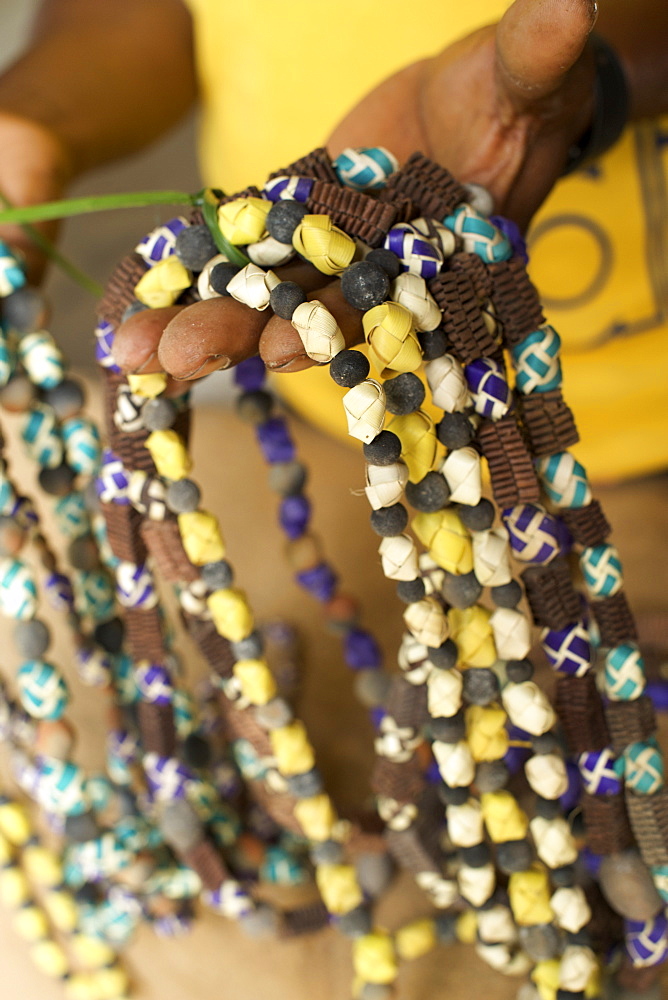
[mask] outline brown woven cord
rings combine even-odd
[[[323,147],[319,147],[285,167],[275,171],[269,175],[269,180],[283,176],[300,176],[313,178],[335,184],[339,184],[337,176],[332,166],[328,151]]]
[[[401,868],[416,874],[423,872],[432,872],[441,874],[440,859],[426,848],[417,830],[413,827],[404,831],[386,830],[385,839],[389,852]]]
[[[204,887],[211,892],[219,889],[229,874],[217,848],[210,839],[204,839],[184,853],[183,857],[186,864],[195,871],[200,878]]]
[[[641,854],[646,864],[650,866],[668,866],[668,791],[665,787],[652,795],[639,795],[630,790],[626,791],[626,804],[631,826]]]
[[[479,299],[470,277],[465,273],[443,271],[429,282],[429,290],[443,312],[442,327],[448,339],[448,348],[462,364],[467,364],[476,359],[496,352],[498,344],[485,325]]]
[[[322,901],[318,901],[293,910],[287,911],[283,914],[279,936],[284,939],[294,938],[317,931],[329,925],[330,915]]]
[[[488,464],[494,498],[498,506],[502,509],[524,503],[537,503],[540,498],[540,488],[531,457],[525,445],[513,414],[509,414],[496,421],[484,421],[479,428],[478,437],[483,454]]]
[[[371,786],[375,794],[389,798],[401,803],[416,803],[425,787],[425,781],[422,764],[415,755],[405,762],[395,762],[379,755],[376,760],[372,773]]]
[[[593,881],[584,886],[584,892],[592,914],[591,920],[587,926],[587,933],[591,940],[591,945],[598,955],[609,955],[623,938],[623,918],[615,912],[604,897],[598,885]]]
[[[418,731],[428,720],[429,716],[427,702],[427,689],[425,685],[412,685],[399,675],[395,675],[392,679],[389,694],[384,706],[387,713],[400,727],[410,727]]]
[[[104,294],[98,303],[96,310],[98,317],[107,321],[116,327],[120,324],[123,315],[128,306],[135,300],[134,288],[148,268],[142,257],[137,252],[132,252],[123,258],[114,270],[106,286]]]
[[[142,749],[144,753],[155,753],[164,757],[171,757],[175,755],[177,742],[172,705],[158,705],[140,700],[137,707],[138,713],[138,723],[141,735]]]
[[[178,521],[173,516],[161,521],[154,521],[144,520],[141,526],[141,536],[162,578],[168,582],[193,582],[199,578],[199,573],[189,560],[182,543]]]
[[[376,199],[350,188],[343,188],[338,184],[316,181],[308,198],[306,204],[311,212],[317,214],[327,214],[336,226],[343,229],[346,233],[372,247],[380,247],[397,217],[397,212],[391,204],[380,202]]]
[[[595,678],[591,672],[583,677],[558,676],[556,685],[555,706],[569,751],[573,756],[589,751],[600,750],[610,745],[610,739],[600,697],[596,687]]]
[[[397,194],[411,198],[415,207],[414,215],[427,216],[442,221],[444,217],[452,213],[456,206],[467,198],[468,192],[446,169],[417,151],[410,156],[400,171],[390,176],[386,187],[380,192],[380,201],[393,201]]]
[[[595,498],[584,508],[569,508],[561,510],[560,514],[570,533],[575,543],[582,546],[594,546],[602,544],[610,534],[612,529],[599,503]]]
[[[158,608],[148,609],[128,609],[124,611],[125,638],[132,657],[137,660],[145,659],[155,662],[161,662],[164,656],[164,642],[162,628],[162,617]]]
[[[140,564],[146,560],[147,550],[140,533],[142,519],[138,512],[128,505],[110,503],[101,505],[107,528],[107,538],[111,549],[115,557],[122,561]]]
[[[612,746],[616,753],[620,754],[629,744],[640,741],[644,741],[654,734],[656,729],[656,722],[653,704],[649,697],[644,695],[635,700],[624,702],[608,701],[605,711]]]
[[[536,392],[526,395],[518,394],[518,403],[524,430],[533,455],[538,458],[545,457],[568,449],[578,442],[579,438],[572,412],[565,402],[559,389],[555,389],[548,392]]]
[[[464,252],[456,252],[449,260],[449,271],[467,275],[473,286],[477,297],[481,302],[490,297],[493,289],[493,282],[488,268],[477,254],[472,254]]]
[[[602,647],[613,647],[625,642],[635,642],[637,638],[637,630],[633,616],[624,592],[620,591],[615,595],[591,602],[591,609],[599,629]]]
[[[583,792],[580,802],[583,813],[588,847],[596,854],[606,855],[622,852],[633,845],[633,835],[629,821],[623,795],[599,796]]]
[[[238,192],[229,195],[223,194],[218,201],[219,206],[224,205],[236,200],[246,198],[262,198],[262,193],[255,185],[249,185],[249,186]]]
[[[627,992],[629,997],[635,998],[649,992],[659,979],[664,964],[642,967],[634,967],[629,957],[624,957],[622,965],[615,975],[615,982]]]
[[[504,343],[511,348],[520,343],[524,338],[544,324],[545,320],[537,291],[529,278],[521,258],[514,257],[509,260],[489,265],[489,270],[493,283],[492,299],[496,312],[497,318],[502,326]]]
[[[235,661],[229,641],[218,633],[212,621],[204,620],[183,611],[181,617],[188,632],[212,670],[221,677],[226,678],[232,676],[232,671]]]
[[[580,598],[573,585],[567,561],[563,557],[555,558],[548,566],[533,566],[525,570],[521,575],[525,588],[527,599],[536,625],[558,630],[578,621],[581,615]]]

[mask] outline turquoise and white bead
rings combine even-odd
[[[557,331],[549,323],[532,332],[510,351],[516,370],[516,386],[524,395],[533,392],[546,392],[559,387],[562,380],[560,357],[561,341]]]
[[[75,472],[86,476],[95,474],[99,467],[101,459],[101,447],[99,433],[96,427],[92,421],[83,417],[75,417],[63,422],[61,429],[67,459],[68,463]]]
[[[604,677],[606,695],[613,701],[628,701],[637,699],[643,694],[646,683],[644,660],[637,646],[631,643],[625,643],[610,649],[606,655]]]
[[[633,743],[624,749],[625,779],[626,787],[639,794],[646,795],[653,795],[662,788],[664,781],[664,762],[657,741],[653,736],[647,740]]]
[[[467,204],[462,204],[456,208],[454,212],[442,220],[443,224],[454,233],[462,238],[465,252],[475,253],[486,263],[495,263],[509,259],[512,255],[512,248],[509,241],[498,228],[471,206]]]
[[[62,354],[58,348],[52,335],[44,330],[26,334],[19,342],[19,358],[25,369],[31,381],[41,389],[53,389],[64,379],[65,366]]]
[[[36,402],[22,421],[21,435],[29,457],[39,465],[48,468],[54,468],[61,464],[63,457],[63,445],[55,415],[52,408]]]
[[[581,508],[586,506],[591,502],[592,496],[584,466],[574,458],[570,452],[563,451],[537,461],[536,466],[544,491],[553,503],[560,507],[571,508]]]
[[[61,761],[54,758],[41,758],[38,765],[38,777],[36,795],[38,802],[46,811],[61,815],[78,815],[87,811],[89,805],[85,791],[85,776],[81,768],[69,761]]]
[[[68,539],[76,539],[88,533],[90,529],[90,521],[83,494],[79,491],[73,491],[58,499],[54,505],[54,513],[57,523],[58,532]]]
[[[623,585],[622,565],[618,550],[608,542],[600,545],[584,548],[580,557],[580,565],[588,592],[590,596],[600,598],[612,596],[620,591]]]
[[[95,621],[105,621],[112,617],[114,610],[114,589],[107,573],[103,570],[79,571],[73,577],[75,589],[77,609],[82,616],[89,617]]]
[[[0,560],[0,612],[9,617],[18,620],[28,620],[34,617],[37,610],[37,587],[35,578],[31,569],[20,560],[7,557]]]
[[[333,162],[333,167],[339,180],[343,185],[360,190],[371,189],[376,190],[384,187],[389,177],[398,170],[398,162],[392,153],[382,147],[360,147],[358,148],[345,148]]]
[[[26,282],[26,276],[19,260],[4,241],[0,241],[0,298],[6,297],[24,286]]]
[[[69,700],[69,693],[64,678],[55,666],[43,660],[35,659],[26,662],[19,667],[16,677],[18,694],[21,704],[31,717],[38,719],[56,720],[62,717]]]

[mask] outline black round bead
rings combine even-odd
[[[433,471],[426,474],[424,478],[416,483],[410,481],[406,484],[405,493],[407,501],[418,511],[428,513],[443,509],[448,503],[450,492],[447,482],[441,473]]]
[[[551,879],[555,885],[561,888],[566,888],[573,887],[576,883],[576,870],[574,865],[566,865],[550,870]]]
[[[174,401],[166,397],[158,397],[149,400],[145,403],[142,409],[142,421],[145,428],[150,431],[160,431],[168,429],[172,427],[178,415],[178,409]]]
[[[557,738],[553,733],[549,732],[532,737],[531,741],[534,754],[542,755],[556,753],[559,748],[559,742]]]
[[[438,329],[431,331],[418,332],[418,338],[422,352],[425,361],[431,361],[443,356],[447,350],[447,340],[443,331]]]
[[[67,464],[63,463],[55,468],[42,468],[39,473],[38,480],[41,489],[49,495],[58,496],[65,496],[71,492],[72,485],[76,477],[75,473]]]
[[[556,819],[561,813],[561,807],[559,801],[547,799],[537,795],[535,805],[535,813],[536,815],[549,821]]]
[[[122,648],[124,636],[124,628],[122,620],[117,616],[95,626],[93,635],[96,643],[104,650],[112,654],[119,653]]]
[[[522,598],[522,588],[518,581],[512,580],[505,584],[491,588],[491,597],[494,603],[499,607],[512,609],[515,608]]]
[[[264,647],[264,640],[261,633],[256,629],[243,639],[231,643],[232,652],[236,660],[257,659],[263,655]]]
[[[575,945],[587,947],[591,947],[591,935],[586,928],[583,928],[577,932],[569,931],[566,932],[566,940],[569,945]],[[576,996],[582,996],[579,992]]]
[[[271,489],[282,496],[291,496],[302,492],[307,480],[308,471],[304,465],[297,461],[271,463],[268,473],[268,481]]]
[[[213,267],[208,275],[210,288],[220,296],[229,295],[227,288],[229,281],[240,271],[239,267],[229,262],[220,262]]]
[[[508,841],[497,845],[496,852],[497,865],[503,873],[508,875],[527,870],[531,865],[533,858],[532,849],[528,840],[523,839],[514,841]]]
[[[92,535],[87,533],[74,539],[68,544],[67,551],[68,559],[74,569],[85,572],[94,570],[99,564],[99,554],[95,540]]]
[[[428,657],[431,663],[438,669],[448,670],[455,667],[458,659],[458,649],[455,642],[451,639],[447,639],[438,647],[428,647]]]
[[[283,319],[290,320],[297,307],[307,301],[307,296],[305,291],[296,283],[292,281],[282,281],[271,290],[270,295],[270,307],[276,315]]]
[[[341,291],[346,301],[355,308],[365,311],[383,302],[388,298],[390,291],[390,280],[383,268],[372,262],[366,260],[353,263],[341,274]]]
[[[382,537],[389,537],[401,534],[408,524],[408,513],[405,507],[400,503],[396,504],[376,510],[372,511],[370,517],[371,526],[374,531]]]
[[[474,572],[470,571],[469,573],[458,575],[446,573],[443,581],[442,593],[447,603],[456,608],[463,609],[471,607],[476,603],[482,592],[482,586],[477,579]]]
[[[207,767],[211,760],[211,748],[208,741],[203,737],[196,733],[191,733],[184,739],[182,747],[184,762],[191,767],[199,769]]]
[[[78,412],[83,407],[85,400],[85,392],[80,382],[71,378],[65,378],[58,385],[45,391],[44,396],[45,402],[52,407],[58,420],[64,420]]]
[[[209,260],[218,254],[218,250],[208,227],[204,224],[188,226],[177,234],[175,245],[175,253],[177,257],[185,267],[192,271],[201,271]]]
[[[339,385],[346,388],[351,388],[365,380],[369,374],[370,366],[368,359],[361,352],[354,350],[343,350],[332,359],[329,368],[330,377]]]
[[[121,323],[123,323],[139,312],[146,311],[149,307],[143,303],[136,299],[134,299],[126,308],[123,313],[121,319]]]
[[[378,248],[369,252],[366,257],[365,260],[382,268],[391,280],[396,279],[401,272],[401,261],[390,249]]]
[[[177,514],[194,512],[200,503],[201,495],[200,489],[197,483],[193,480],[185,478],[170,483],[166,490],[165,499],[167,506],[172,512]]]
[[[35,619],[17,622],[14,631],[13,636],[16,647],[21,657],[31,660],[41,658],[48,648],[50,643],[50,631],[47,625],[39,619]]]
[[[206,564],[201,567],[201,578],[207,588],[213,591],[220,589],[227,589],[232,585],[234,578],[234,574],[232,566],[225,560],[218,561]]]
[[[466,527],[473,531],[480,531],[488,529],[492,526],[494,519],[494,507],[490,501],[483,497],[476,506],[459,505],[458,512],[460,518]]]
[[[484,706],[489,704],[497,698],[499,690],[499,683],[496,674],[490,668],[472,667],[463,672],[463,693],[465,700],[471,704]]]
[[[425,587],[424,582],[420,576],[413,580],[405,581],[401,581],[397,584],[396,591],[399,598],[407,604],[413,603],[422,599],[425,595]]]
[[[266,228],[270,235],[276,240],[282,243],[291,244],[294,232],[308,211],[307,207],[301,202],[294,200],[279,200],[272,207],[266,216]]]
[[[533,677],[534,669],[531,661],[527,659],[521,660],[508,660],[506,664],[506,676],[509,681],[515,683],[522,683],[529,680]]]
[[[462,862],[468,866],[474,868],[479,868],[484,866],[490,862],[491,858],[491,852],[488,845],[484,842],[467,847],[460,848],[459,853]]]
[[[401,454],[401,442],[398,436],[389,430],[383,430],[370,442],[363,445],[363,451],[365,460],[371,464],[382,466],[388,466],[398,461]]]
[[[432,718],[429,723],[432,738],[441,742],[450,743],[456,743],[464,738],[466,731],[466,727],[464,714],[460,711],[453,716]]]
[[[269,417],[273,408],[273,399],[270,393],[263,390],[249,390],[241,394],[236,401],[236,405],[237,415],[245,422],[256,425],[264,423]]]
[[[386,408],[392,415],[406,415],[420,408],[425,398],[425,388],[420,378],[412,372],[406,372],[387,380],[384,384],[386,395]]]
[[[452,787],[442,783],[438,785],[438,793],[439,797],[444,804],[456,806],[462,805],[467,802],[470,794],[469,789],[464,787]]]
[[[584,991],[572,991],[558,987],[556,995],[556,1000],[585,1000],[585,995]],[[569,944],[582,943],[578,941],[571,941],[569,935]]]
[[[470,420],[463,412],[445,413],[436,427],[436,432],[439,440],[448,450],[454,450],[469,445],[474,438],[475,434],[474,428]]]

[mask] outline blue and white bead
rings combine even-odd
[[[544,491],[553,503],[560,507],[578,509],[586,506],[591,502],[592,496],[585,468],[569,451],[563,451],[538,460],[536,466]]]
[[[649,921],[624,921],[626,950],[634,967],[646,967],[660,964],[668,955],[668,921],[664,913],[660,912]]]
[[[106,809],[110,805],[114,792],[111,782],[108,776],[104,774],[98,773],[90,776],[87,780],[85,786],[86,794],[90,802],[92,809],[96,812],[100,812]]]
[[[503,510],[502,518],[508,533],[513,554],[519,561],[547,565],[560,551],[559,527],[557,521],[542,508],[536,505],[524,504]]]
[[[416,274],[428,280],[436,276],[440,271],[443,260],[441,252],[411,225],[407,223],[399,223],[390,229],[384,242],[384,247],[392,251],[400,259],[403,270]]]
[[[143,764],[150,793],[156,800],[167,801],[185,797],[187,785],[193,778],[191,771],[181,762],[174,758],[164,757],[154,753],[144,755]]]
[[[663,787],[664,781],[664,761],[655,737],[651,737],[644,741],[638,741],[627,746],[624,751],[625,781],[628,788],[641,795],[653,795]]]
[[[260,755],[250,741],[242,738],[234,741],[231,746],[234,759],[241,773],[246,780],[265,780],[269,772],[275,764],[274,757],[264,757]]]
[[[0,387],[6,386],[15,371],[16,363],[16,356],[15,352],[12,348],[4,330],[0,326]]]
[[[620,591],[623,585],[622,565],[618,550],[608,542],[600,545],[584,548],[580,557],[580,566],[588,593],[593,597],[603,598],[612,596]]]
[[[114,329],[112,325],[105,320],[101,320],[95,330],[96,343],[95,350],[95,357],[98,364],[102,367],[114,373],[118,374],[122,373],[120,367],[115,363],[112,352],[114,337]]]
[[[139,254],[147,264],[152,265],[168,257],[173,254],[178,234],[189,225],[187,220],[182,217],[176,217],[157,227],[147,234],[135,248],[135,252]]]
[[[59,431],[55,415],[52,408],[40,403],[36,403],[25,416],[22,424],[21,435],[29,457],[39,465],[48,468],[54,468],[61,464],[63,457],[63,444]]]
[[[64,678],[55,666],[43,660],[35,659],[26,662],[19,667],[16,677],[18,695],[22,705],[32,718],[54,720],[61,718],[69,701],[69,693]]]
[[[61,613],[70,611],[74,606],[74,595],[72,586],[70,580],[62,574],[58,573],[53,573],[48,576],[45,584],[46,594],[49,604],[54,611]]]
[[[577,762],[585,791],[592,795],[616,795],[621,793],[624,770],[624,761],[620,758],[616,758],[611,748],[605,748],[601,750],[581,753],[578,757]]]
[[[512,398],[512,394],[501,365],[492,358],[479,358],[467,365],[464,370],[468,386],[472,396],[475,410],[482,416],[492,420],[497,420],[501,418],[508,412]]]
[[[19,260],[4,241],[0,241],[0,298],[6,297],[21,288],[26,284],[26,276]]]
[[[33,572],[26,564],[17,559],[7,557],[0,559],[0,612],[8,617],[17,620],[28,620],[33,618],[37,610],[37,586]]]
[[[557,671],[571,676],[578,677],[584,676],[591,668],[593,663],[593,654],[586,627],[580,623],[576,623],[559,630],[543,629],[540,634],[541,645],[552,667]]]
[[[90,519],[83,494],[79,491],[73,491],[58,499],[53,508],[59,532],[68,539],[78,538],[88,533],[90,529]]]
[[[96,838],[82,843],[68,845],[66,852],[67,863],[74,875],[78,869],[81,884],[86,881],[93,882],[98,882],[115,875],[132,863],[133,854],[119,843],[112,832],[107,832]]]
[[[229,918],[238,918],[250,913],[255,909],[255,904],[246,889],[238,882],[231,878],[227,879],[217,890],[205,890],[202,894],[202,901],[217,913]]]
[[[310,178],[295,176],[279,176],[267,181],[263,188],[263,193],[266,198],[273,202],[280,200],[295,200],[303,203],[307,201],[313,188],[314,180]]]
[[[334,160],[333,167],[341,184],[360,190],[371,189],[375,190],[385,187],[390,176],[398,170],[399,165],[397,160],[392,153],[382,147],[366,147],[352,148],[343,149],[341,154]]]
[[[560,357],[561,343],[559,335],[550,324],[546,324],[532,332],[518,344],[511,349],[511,354],[516,370],[516,386],[524,395],[533,392],[546,392],[561,386],[562,376]]]
[[[454,212],[442,220],[444,225],[453,232],[462,238],[465,252],[475,253],[486,263],[495,263],[509,259],[512,255],[512,248],[509,241],[496,226],[469,205],[463,204],[456,208]]]
[[[159,705],[167,705],[171,703],[173,695],[173,687],[169,670],[162,664],[146,662],[138,665],[136,669],[136,682],[142,698],[148,702]]]
[[[116,688],[116,692],[121,703],[125,705],[133,704],[140,700],[140,695],[136,681],[133,660],[126,654],[118,654],[112,658],[112,669]]]
[[[130,473],[125,467],[121,459],[110,449],[104,449],[102,456],[102,465],[96,481],[96,491],[99,498],[104,504],[113,502],[122,505],[128,505],[130,501],[127,494],[130,478]]]
[[[90,687],[106,688],[111,682],[112,676],[111,658],[100,649],[93,646],[83,645],[76,650],[75,658],[77,674],[82,683]]]
[[[0,466],[0,514],[4,516],[11,515],[15,509],[17,501],[17,497],[12,482],[7,474],[3,462]]]
[[[650,868],[653,880],[656,888],[664,902],[668,904],[668,865],[657,865]]]
[[[260,873],[260,877],[270,883],[280,885],[298,885],[304,882],[306,878],[305,868],[295,856],[283,847],[279,845],[272,845],[267,849]]]
[[[121,561],[115,569],[116,581],[116,593],[119,601],[124,607],[148,609],[155,607],[158,601],[158,596],[154,587],[152,575],[144,564],[139,565]]]
[[[69,761],[61,761],[54,758],[40,758],[37,763],[38,777],[36,796],[39,803],[44,809],[59,815],[77,815],[87,811],[89,805],[85,792],[84,774],[81,768]]]
[[[643,693],[646,685],[645,666],[643,658],[637,646],[631,643],[625,643],[610,649],[606,655],[604,677],[606,694],[611,701],[628,701],[638,699]]]
[[[61,429],[65,450],[68,463],[75,472],[86,476],[95,474],[98,469],[101,457],[101,447],[99,433],[94,423],[89,419],[82,417],[75,417],[62,422]]]
[[[74,577],[77,609],[82,616],[90,618],[94,621],[99,622],[107,621],[114,614],[114,589],[106,570],[78,571]]]
[[[180,739],[184,739],[194,731],[195,727],[195,704],[192,695],[181,687],[173,688],[172,697],[173,715],[177,733]]]
[[[28,334],[19,341],[19,358],[33,384],[43,389],[51,389],[56,387],[63,379],[65,371],[64,359],[51,334],[43,330]]]

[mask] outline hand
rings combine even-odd
[[[595,0],[516,0],[499,24],[476,32],[430,59],[411,65],[388,79],[362,101],[333,132],[329,145],[334,156],[345,146],[384,145],[402,161],[417,149],[451,169],[458,179],[482,183],[494,197],[496,210],[511,217],[524,228],[562,171],[569,147],[581,135],[592,117],[594,64],[586,42],[596,16]],[[190,380],[230,366],[259,351],[270,371],[294,372],[312,365],[292,324],[268,311],[259,314],[226,297],[175,310],[138,313],[118,329],[114,350],[117,361],[127,372],[164,370],[176,378]],[[337,281],[328,281],[308,264],[277,270],[278,276],[299,281],[311,297],[322,300],[336,317],[349,347],[363,340],[361,314],[346,304]]]

